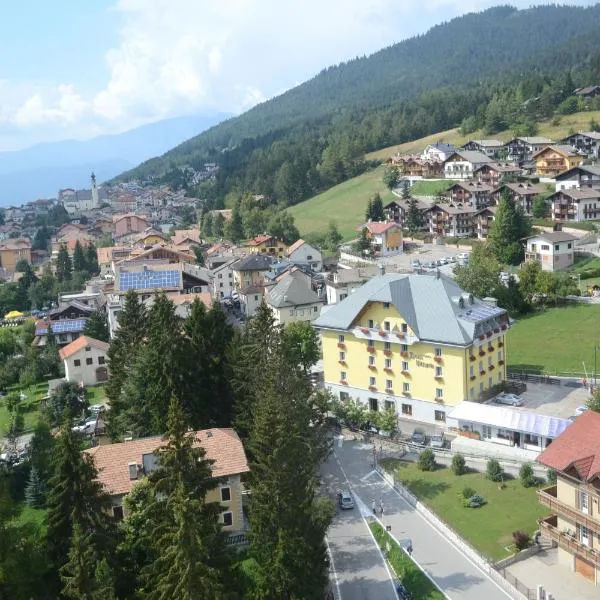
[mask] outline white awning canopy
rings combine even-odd
[[[510,430],[552,438],[556,438],[570,425],[571,421],[533,412],[472,402],[464,401],[457,406],[447,415],[448,419],[453,419],[458,421],[482,424]]]

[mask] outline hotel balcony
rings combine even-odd
[[[541,262],[542,258],[541,259],[541,254],[533,252],[525,252],[525,260],[526,262],[533,261],[537,261]]]
[[[575,535],[567,531],[562,531],[557,528],[557,515],[552,515],[544,519],[538,521],[542,535],[550,539],[555,542],[562,548],[571,554],[576,554],[593,563],[596,567],[600,567],[600,553],[595,549],[591,548],[579,541]]]
[[[547,507],[554,513],[556,513],[573,523],[577,523],[584,526],[600,535],[600,516],[596,515],[592,516],[581,511],[565,503],[557,498],[557,486],[551,486],[537,491],[538,501],[543,505]]]

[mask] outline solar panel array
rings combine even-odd
[[[52,333],[57,334],[72,332],[79,332],[83,330],[88,319],[82,318],[83,319],[63,320],[54,321],[50,323]],[[46,335],[48,332],[48,323],[44,323],[36,327],[35,335]]]
[[[496,306],[487,304],[475,304],[477,305],[470,306],[469,309],[460,315],[463,318],[476,322],[488,319],[488,318],[499,315],[505,312],[504,310]]]
[[[135,272],[121,272],[119,275],[119,291],[127,291],[131,289],[138,290],[160,288],[167,288],[180,287],[180,270],[167,270],[155,271],[147,270]]]

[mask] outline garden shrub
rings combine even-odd
[[[496,459],[491,459],[487,461],[486,472],[486,477],[492,481],[498,482],[502,481],[504,473],[502,467]]]
[[[557,475],[555,470],[550,468],[547,471],[547,479],[548,483],[555,485],[557,481]]]
[[[513,540],[516,547],[519,551],[525,549],[530,546],[531,540],[530,535],[525,532],[521,530],[517,530],[512,533]]]
[[[465,460],[463,455],[459,453],[453,455],[451,468],[455,475],[459,476],[464,474],[467,470]]]
[[[523,486],[526,487],[532,487],[536,485],[537,481],[533,471],[532,465],[529,463],[524,463],[520,468],[519,473],[519,477]]]
[[[435,456],[432,449],[428,448],[421,452],[418,459],[417,466],[421,471],[434,471],[436,468]]]

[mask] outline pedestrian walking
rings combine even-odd
[[[412,543],[410,541],[406,549],[409,556],[411,556],[413,551]]]
[[[373,498],[372,504],[372,508],[374,516],[375,515],[377,515],[376,507],[376,503],[374,499]]]
[[[384,506],[383,499],[380,499],[380,509],[381,515],[383,518],[384,512]]]

